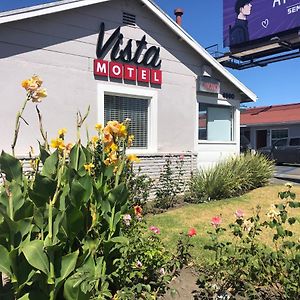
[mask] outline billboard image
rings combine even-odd
[[[278,34],[300,27],[300,0],[223,0],[223,32],[224,46],[237,48],[239,46],[262,38],[275,36]]]

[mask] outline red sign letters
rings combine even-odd
[[[117,62],[111,62],[99,59],[94,59],[94,75],[98,76],[114,78],[123,79],[126,81],[137,81],[143,83],[150,83],[156,85],[162,85],[162,72],[161,70],[142,67],[138,67],[133,65],[119,63]]]

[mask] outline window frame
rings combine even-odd
[[[148,139],[147,143],[148,147],[145,149],[137,148],[133,148],[127,149],[128,153],[157,153],[157,103],[158,95],[157,91],[142,89],[144,88],[129,87],[120,85],[104,84],[99,84],[97,90],[98,97],[97,122],[104,124],[104,96],[107,95],[119,96],[140,99],[140,98],[148,100],[148,123],[147,127],[148,133]]]
[[[198,99],[197,104],[197,137],[198,143],[205,143],[224,144],[236,144],[236,123],[235,125],[236,119],[236,107],[232,105],[228,104],[210,103],[203,101],[199,101]],[[199,128],[200,130],[199,123],[199,109],[201,104],[203,105],[207,105],[208,107],[225,108],[230,109],[231,111],[232,116],[231,121],[231,139],[230,141],[210,140],[199,139]]]

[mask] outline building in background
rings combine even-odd
[[[189,35],[179,26],[183,12],[176,10],[177,24],[153,2],[148,0],[92,0],[70,1],[66,0],[0,14],[0,92],[2,101],[7,104],[1,107],[0,148],[9,152],[14,129],[15,115],[25,97],[19,82],[35,73],[41,76],[48,91],[48,97],[39,106],[49,138],[56,136],[58,129],[64,127],[68,129],[67,139],[74,142],[76,135],[75,116],[78,111],[84,113],[89,105],[91,112],[87,121],[89,131],[92,136],[95,123],[104,123],[112,118],[121,121],[126,118],[132,119],[132,133],[136,136],[132,151],[143,157],[141,165],[148,173],[157,174],[166,156],[181,157],[185,160],[187,170],[211,165],[226,157],[239,153],[240,131],[240,103],[255,101],[257,97],[213,58]],[[27,107],[24,117],[30,126],[22,125],[21,132],[15,152],[20,156],[26,156],[30,146],[38,148],[37,139],[39,132],[34,105]]]
[[[271,146],[280,139],[285,138],[300,137],[300,103],[296,103],[294,104],[274,105],[270,106],[251,108],[245,110],[241,112],[241,135],[245,136],[250,142],[253,149],[257,149]]]

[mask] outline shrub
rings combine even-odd
[[[176,196],[184,191],[183,168],[183,164],[184,162],[182,157],[175,161],[175,166],[171,165],[173,164],[170,158],[166,159],[166,160],[159,177],[159,181],[155,193],[155,207],[163,209],[167,209],[174,206],[176,198]]]
[[[189,186],[189,191],[186,196],[187,201],[196,203],[233,197],[241,195],[246,192],[253,189],[266,185],[271,177],[273,176],[274,168],[274,164],[263,156],[264,155],[247,153],[240,156],[231,158],[217,164],[209,169],[202,169],[192,177]]]
[[[246,218],[241,210],[236,211],[236,221],[224,229],[221,225],[222,221],[219,216],[212,219],[213,230],[208,232],[211,240],[204,247],[214,253],[214,259],[201,271],[199,299],[240,299],[274,299],[282,300],[295,299],[300,299],[300,241],[292,230],[295,225],[300,222],[299,218],[291,216],[291,209],[300,208],[300,202],[295,201],[296,196],[291,190],[291,186],[287,184],[287,190],[279,193],[280,203],[274,204],[266,214],[266,218],[261,218],[261,210],[258,206],[255,214]],[[269,247],[262,243],[262,234],[267,234],[273,238],[272,243]],[[227,230],[231,231],[232,239],[226,241],[222,234]]]

